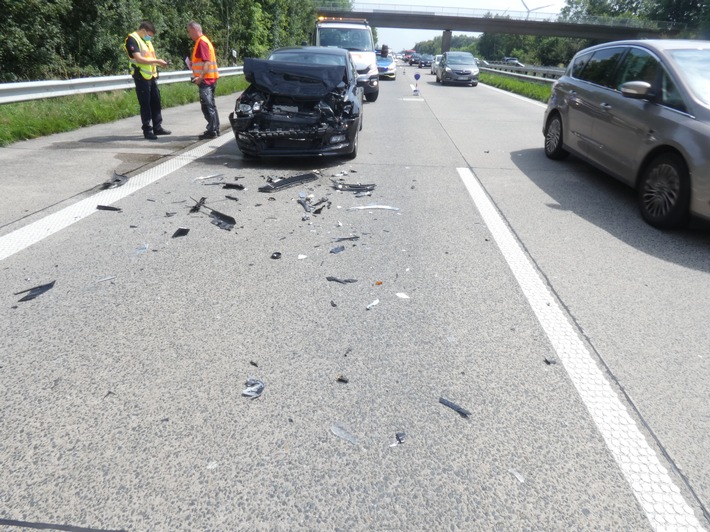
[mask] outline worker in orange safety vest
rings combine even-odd
[[[195,43],[191,58],[188,62],[188,66],[192,71],[192,82],[199,86],[200,101],[203,114],[207,122],[207,127],[204,133],[199,135],[198,139],[210,139],[215,138],[219,135],[220,127],[220,122],[215,100],[215,89],[219,75],[215,51],[213,46],[209,39],[203,34],[201,25],[194,21],[190,21],[187,26],[187,30],[190,37]]]

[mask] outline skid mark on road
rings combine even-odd
[[[654,450],[648,443],[633,419],[573,327],[490,199],[478,180],[468,168],[457,168],[460,176],[530,305],[613,456],[655,530],[704,530]]]
[[[0,238],[0,260],[7,258],[53,234],[97,212],[96,205],[111,205],[150,184],[168,175],[215,150],[233,139],[233,135],[225,134],[209,142],[202,144],[191,150],[178,155],[148,170],[129,179],[127,183],[119,188],[107,189],[1,237]]]

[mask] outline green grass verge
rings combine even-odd
[[[524,81],[502,75],[487,73],[489,72],[481,72],[479,78],[480,82],[492,86],[542,102],[547,103],[551,93],[551,84],[544,83],[539,83]]]
[[[72,131],[85,126],[116,121],[120,119],[140,115],[135,90],[126,90],[71,96],[0,105],[0,147],[19,141],[61,132]],[[163,109],[199,101],[198,89],[188,82],[160,85],[161,101]],[[219,96],[230,94],[244,90],[248,84],[241,75],[221,77],[215,93]]]

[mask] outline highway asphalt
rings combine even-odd
[[[143,140],[137,118],[16,144],[0,150],[0,337],[0,529],[116,530],[707,530],[710,495],[710,403],[707,329],[710,292],[710,233],[699,227],[664,234],[644,224],[633,203],[633,192],[579,161],[549,162],[542,151],[542,105],[486,87],[442,87],[422,69],[418,97],[412,91],[414,68],[405,67],[394,82],[383,81],[379,101],[366,104],[358,159],[244,160],[227,125],[234,95],[218,99],[223,135],[215,141],[197,141],[205,123],[197,104],[164,111],[164,125],[174,133],[155,141]],[[257,191],[270,178],[287,177],[318,170],[318,180],[276,192]],[[370,197],[334,190],[330,179],[377,185]],[[243,396],[249,376],[266,384],[259,399]],[[306,213],[298,199],[328,200],[320,214]],[[236,219],[231,231],[212,223],[214,210]],[[56,282],[35,299],[19,302],[27,289]],[[115,172],[130,177],[122,187],[103,189]],[[442,397],[469,412],[465,417],[441,402]],[[172,238],[178,228],[190,229],[186,236]],[[189,212],[202,196],[205,207]],[[328,277],[357,280],[344,285]],[[98,203],[121,211],[96,210]]]

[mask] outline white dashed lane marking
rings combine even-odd
[[[704,530],[654,450],[648,443],[612,387],[549,290],[494,206],[478,180],[468,168],[457,168],[460,176],[528,301],[604,440],[654,529],[659,531],[674,530]]]

